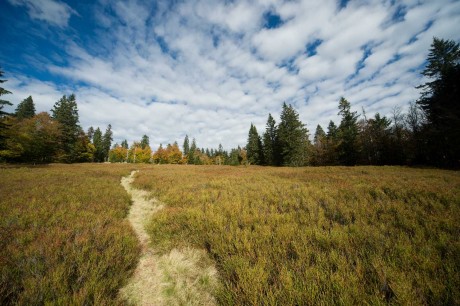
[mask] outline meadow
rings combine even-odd
[[[135,176],[134,186],[148,191],[166,205],[153,215],[147,226],[153,249],[161,256],[174,250],[203,249],[217,269],[220,283],[214,296],[220,305],[300,305],[369,304],[460,305],[460,173],[452,171],[398,167],[327,167],[291,168],[170,165],[108,164],[75,164],[32,167],[3,166],[0,170],[0,305],[34,305],[41,304],[76,305],[122,305],[128,303],[119,297],[118,291],[127,283],[139,261],[140,244],[126,217],[130,207],[130,199],[119,180],[135,169],[141,169]]]
[[[159,165],[142,170],[136,177],[135,186],[149,191],[166,204],[166,208],[153,216],[148,226],[153,243],[160,252],[167,252],[174,248],[184,248],[189,245],[206,250],[218,269],[222,285],[216,297],[221,305],[360,305],[364,304],[381,305],[460,305],[460,176],[458,172],[428,169],[418,169],[398,167],[329,167],[307,168],[233,167]]]
[[[4,167],[0,169],[0,267],[1,271],[0,286],[0,305],[115,305],[124,303],[117,297],[119,288],[128,280],[137,264],[140,251],[137,238],[128,222],[125,218],[130,206],[130,199],[120,184],[120,177],[129,174],[132,167],[127,165],[85,164],[75,165],[54,165],[34,167]]]

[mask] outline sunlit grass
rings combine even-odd
[[[136,187],[149,190],[167,206],[152,217],[148,230],[156,248],[166,253],[173,248],[192,246],[205,249],[217,265],[224,286],[216,298],[221,304],[258,305],[377,304],[460,304],[460,241],[460,177],[458,172],[394,167],[359,167],[285,168],[193,166],[172,166],[162,165],[142,170],[135,182]]]
[[[130,207],[130,200],[124,189],[120,186],[120,178],[131,170],[131,165],[87,165],[55,165],[38,167],[6,168],[0,169],[0,267],[1,271],[0,288],[0,304],[39,305],[47,304],[60,305],[111,305],[123,303],[117,296],[119,289],[131,275],[138,261],[139,251],[138,241],[129,224],[125,218]]]

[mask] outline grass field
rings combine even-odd
[[[225,305],[283,305],[378,304],[447,305],[460,304],[460,221],[460,176],[458,172],[394,167],[370,167],[272,168],[254,167],[172,166],[163,165],[145,169],[139,173],[135,183],[137,187],[150,191],[168,206],[153,217],[148,228],[155,245],[164,252],[189,245],[206,249],[217,265],[223,286],[217,296],[219,303]]]
[[[0,168],[0,304],[34,305],[39,304],[82,305],[87,304],[109,305],[126,304],[118,296],[119,289],[126,284],[138,263],[140,250],[138,241],[126,218],[131,201],[120,183],[120,178],[140,168],[133,185],[145,189],[165,203],[166,207],[152,216],[147,228],[154,248],[160,256],[174,250],[205,249],[217,268],[221,284],[215,296],[219,304],[226,305],[409,304],[460,305],[460,173],[451,171],[389,167],[351,167],[282,168],[167,165],[152,166],[117,164],[84,164],[80,165],[54,165],[39,167]]]
[[[0,168],[0,267],[1,271],[0,288],[0,304],[39,305],[47,304],[60,305],[113,305],[123,303],[117,298],[118,290],[131,275],[138,261],[139,248],[137,239],[125,218],[129,208],[130,200],[124,189],[119,185],[121,176],[129,174],[131,167],[124,165],[80,165],[55,165],[26,168]]]

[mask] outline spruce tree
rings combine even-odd
[[[121,142],[121,147],[127,149],[128,149],[128,143],[126,139]]]
[[[21,102],[18,105],[15,111],[15,116],[19,119],[21,120],[27,118],[31,118],[36,115],[35,114],[35,106],[31,95],[29,97],[25,99]]]
[[[189,143],[189,139],[187,134],[184,139],[183,146],[183,152],[186,157],[189,153],[190,148]]]
[[[87,135],[90,142],[92,142],[93,137],[94,133],[94,129],[91,125],[87,132]]]
[[[61,148],[64,154],[61,158],[61,160],[68,162],[74,161],[76,157],[75,146],[79,136],[81,128],[78,124],[79,120],[77,105],[75,95],[71,94],[69,97],[63,96],[60,100],[56,102],[52,110],[51,110],[53,119],[57,120],[61,124],[62,130],[62,139],[61,137],[62,146]]]
[[[305,166],[308,162],[308,151],[310,144],[308,137],[308,131],[299,119],[299,115],[295,109],[290,105],[289,106],[284,103],[278,128],[278,142],[280,153],[280,160],[282,165],[287,166]]]
[[[103,160],[101,161],[107,161],[108,159],[109,152],[111,147],[111,144],[113,140],[113,133],[111,130],[111,125],[110,123],[107,127],[102,139],[103,153]]]
[[[342,118],[338,130],[338,135],[339,141],[338,148],[339,160],[341,164],[348,165],[355,165],[358,159],[359,150],[357,140],[358,135],[358,131],[357,118],[360,116],[355,112],[351,112],[351,106],[349,102],[343,97],[339,101],[339,114]]]
[[[197,149],[196,142],[195,138],[193,138],[192,143],[190,147],[189,151],[187,155],[188,164],[196,164],[196,151]]]
[[[266,129],[263,135],[263,151],[266,164],[272,166],[277,165],[277,154],[276,148],[277,132],[276,123],[274,119],[271,114],[269,114],[266,125]]]
[[[422,89],[421,98],[416,102],[423,110],[427,119],[427,123],[425,126],[426,139],[429,162],[432,164],[445,167],[460,167],[460,69],[460,44],[450,40],[446,40],[434,38],[431,47],[427,60],[428,64],[422,74],[426,77],[432,80],[418,87]]]
[[[97,127],[94,133],[93,138],[93,144],[95,148],[94,159],[95,162],[100,162],[104,161],[104,151],[103,136],[101,131],[99,127]]]
[[[314,149],[313,164],[316,165],[323,165],[325,164],[327,159],[326,157],[327,139],[326,134],[320,125],[318,124],[315,132],[314,139]]]
[[[263,164],[263,158],[262,143],[259,135],[258,134],[256,127],[251,123],[251,125],[248,136],[248,140],[246,148],[248,161],[250,164],[259,165]]]
[[[338,144],[338,129],[335,123],[331,120],[328,125],[328,127],[326,137],[326,159],[325,163],[328,165],[334,165],[338,164],[337,148]]]
[[[2,109],[7,105],[11,106],[13,104],[12,103],[6,100],[0,99],[0,150],[4,148],[5,146],[5,142],[7,137],[5,133],[9,126],[3,122],[4,117],[10,114],[6,112]],[[2,87],[0,87],[0,96],[7,94],[11,94],[11,92],[7,90]],[[0,69],[0,77],[3,77],[4,72]],[[4,80],[0,79],[0,85],[8,80]]]
[[[141,148],[144,149],[147,147],[150,147],[149,138],[147,135],[143,135],[143,136],[140,143]]]

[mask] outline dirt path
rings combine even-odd
[[[121,179],[121,184],[132,198],[132,204],[128,218],[139,239],[142,248],[141,257],[132,278],[126,286],[120,290],[120,295],[129,302],[136,305],[216,305],[215,300],[211,293],[216,287],[218,283],[216,270],[213,266],[203,267],[202,261],[206,255],[204,251],[189,248],[180,250],[174,249],[168,254],[160,255],[156,254],[151,246],[149,236],[145,229],[145,225],[153,214],[165,206],[156,199],[148,200],[148,192],[133,188],[131,184],[137,171],[133,171],[130,175]]]

